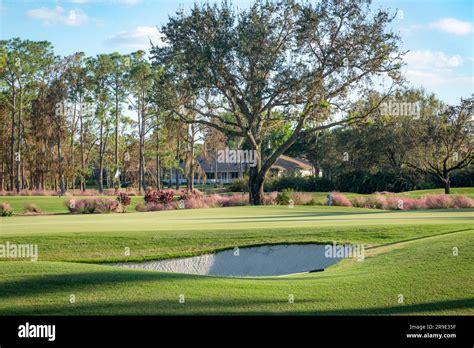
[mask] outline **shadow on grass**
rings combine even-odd
[[[71,273],[30,277],[26,279],[9,281],[0,283],[0,299],[6,299],[10,297],[26,297],[69,290],[73,288],[75,292],[85,290],[90,291],[91,287],[127,283],[149,281],[147,282],[176,281],[182,280],[193,281],[209,280],[208,277],[148,271],[126,270],[118,270],[112,269],[109,271],[95,271],[76,273]],[[106,268],[111,266],[102,266]]]
[[[147,301],[116,301],[97,303],[52,304],[32,309],[19,306],[0,311],[4,315],[129,315],[268,315],[315,315],[322,316],[397,315],[421,314],[429,312],[455,311],[473,308],[474,304],[474,298],[455,300],[438,301],[425,303],[382,307],[354,308],[331,310],[305,309],[298,308],[301,305],[307,307],[311,305],[317,306],[323,302],[327,305],[328,301],[321,299],[310,300],[304,299],[297,300],[294,304],[289,304],[285,298],[277,299],[197,299],[192,296],[186,297],[186,302],[182,304],[178,302],[178,294],[175,300],[165,299],[155,299]]]

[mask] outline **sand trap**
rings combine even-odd
[[[332,257],[325,257],[325,246],[314,244],[293,244],[289,245],[272,245],[242,248],[238,249],[238,256],[234,249],[192,257],[135,263],[134,262],[106,264],[137,269],[153,270],[157,271],[190,274],[233,277],[276,276],[315,271],[320,271],[338,262],[342,258]]]

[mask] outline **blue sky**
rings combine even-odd
[[[149,38],[156,42],[160,36],[156,26],[160,26],[181,7],[186,10],[192,6],[193,0],[0,0],[0,38],[5,39],[16,37],[33,40],[48,40],[53,44],[57,53],[63,55],[71,54],[77,51],[82,51],[89,55],[114,52],[128,53],[138,49],[148,49]],[[393,30],[399,33],[403,39],[402,48],[410,51],[405,58],[407,65],[404,70],[404,74],[415,87],[423,86],[427,91],[436,93],[443,100],[450,103],[457,103],[460,97],[467,97],[474,92],[474,0],[375,0],[373,7],[384,7],[399,11],[399,15],[393,24]],[[253,0],[233,0],[234,5],[245,8]]]

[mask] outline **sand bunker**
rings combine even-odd
[[[292,244],[290,245],[270,245],[226,250],[212,254],[208,254],[192,257],[135,263],[131,262],[107,264],[137,269],[153,270],[157,271],[202,275],[237,277],[268,276],[276,276],[315,271],[320,271],[338,262],[341,258],[325,256],[325,246],[316,244]]]

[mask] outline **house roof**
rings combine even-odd
[[[302,170],[309,171],[313,168],[309,162],[303,160],[290,157],[289,156],[281,155],[272,167],[276,167],[283,168],[288,171],[298,170]]]
[[[247,172],[249,168],[249,164],[245,163],[218,163],[212,155],[207,158],[207,160],[200,156],[196,159],[200,165],[204,172],[211,173],[216,171],[216,165],[218,172],[239,172],[239,168],[243,172]],[[276,169],[282,171],[289,171],[300,170],[309,171],[313,168],[310,163],[303,160],[290,157],[282,154],[272,166],[271,169]]]

